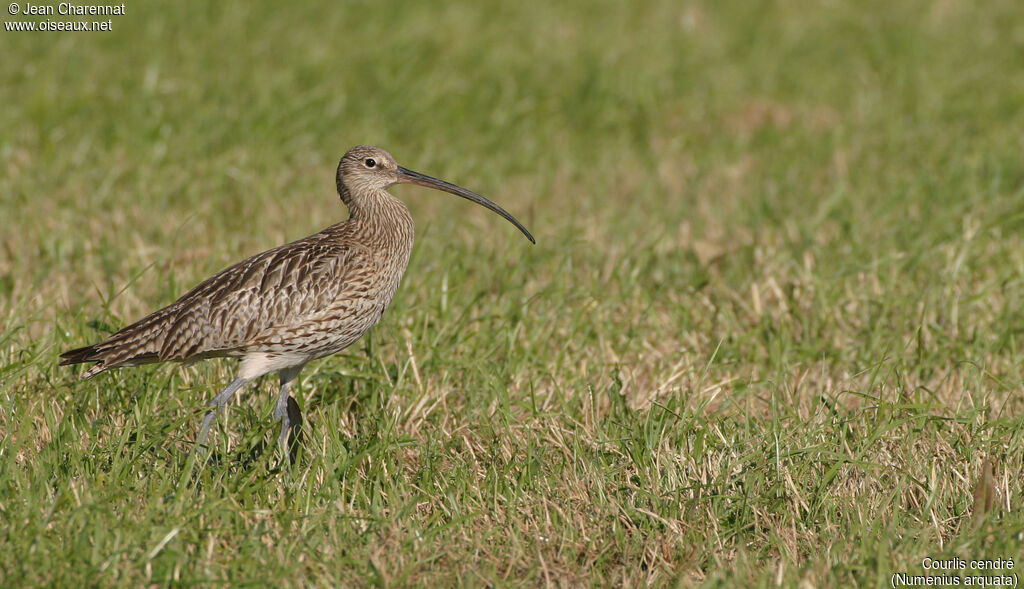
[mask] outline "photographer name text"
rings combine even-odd
[[[125,4],[115,5],[80,5],[64,2],[54,5],[42,5],[24,4],[20,11],[24,15],[125,15]]]

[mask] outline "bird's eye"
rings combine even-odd
[[[376,165],[376,161],[372,158],[367,158],[364,163],[365,163],[366,167],[370,168],[374,168]]]

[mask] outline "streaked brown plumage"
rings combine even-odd
[[[459,187],[398,166],[388,152],[372,146],[357,146],[344,155],[337,169],[337,191],[350,211],[349,219],[303,239],[257,254],[210,277],[173,303],[116,332],[108,340],[61,354],[61,365],[95,362],[81,377],[86,379],[109,369],[165,361],[191,362],[213,357],[233,357],[242,360],[237,378],[210,402],[197,443],[202,445],[218,410],[245,384],[270,372],[279,372],[281,385],[275,416],[282,420],[280,443],[286,446],[291,425],[287,410],[290,386],[309,361],[336,353],[349,346],[379,321],[396,292],[410,257],[414,235],[414,223],[406,206],[385,190],[395,183],[410,183],[446,191],[483,205],[513,223],[533,242],[533,237],[514,217],[487,199]]]

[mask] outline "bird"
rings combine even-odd
[[[209,277],[172,303],[115,332],[103,341],[61,353],[60,366],[93,363],[79,378],[87,379],[111,369],[163,362],[191,363],[205,359],[224,357],[241,360],[234,379],[207,403],[195,450],[205,447],[207,435],[222,407],[246,384],[275,371],[279,377],[279,392],[273,416],[282,422],[278,443],[287,456],[290,433],[302,421],[294,400],[290,398],[291,388],[307,363],[347,349],[380,320],[394,297],[409,261],[414,241],[414,221],[406,205],[386,190],[395,184],[411,184],[447,192],[480,205],[507,219],[535,245],[536,239],[515,217],[489,199],[459,186],[400,166],[388,151],[361,144],[349,150],[339,161],[336,176],[337,192],[349,211],[349,218],[312,235],[251,256]]]

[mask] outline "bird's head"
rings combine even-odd
[[[391,154],[384,150],[373,146],[360,145],[349,150],[342,158],[337,171],[337,180],[339,191],[343,186],[353,193],[359,193],[377,190],[382,190],[396,183],[399,167]]]
[[[535,239],[525,227],[509,213],[496,204],[480,195],[448,182],[399,166],[389,152],[377,147],[361,145],[350,149],[342,158],[339,164],[337,174],[337,184],[339,192],[346,203],[363,198],[371,198],[395,184],[402,183],[413,184],[447,192],[474,202],[498,214],[516,226],[531,242],[535,243]]]

